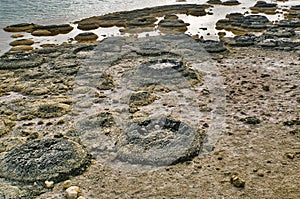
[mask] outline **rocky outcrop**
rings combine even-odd
[[[270,22],[268,18],[262,15],[250,15],[244,16],[243,14],[239,13],[232,13],[227,15],[226,14],[226,19],[222,19],[217,21],[216,26],[216,28],[220,30],[220,29],[224,29],[235,33],[239,33],[254,32],[262,31],[266,29],[270,26]]]
[[[54,36],[60,34],[66,34],[73,30],[73,27],[71,25],[67,24],[64,24],[60,25],[53,25],[41,26],[37,26],[33,27],[32,35],[37,36]]]
[[[147,25],[153,26],[154,17],[162,17],[166,15],[175,14],[186,14],[196,16],[202,16],[206,14],[205,9],[209,8],[209,5],[189,4],[183,4],[179,5],[169,5],[140,9],[132,11],[127,11],[112,13],[101,16],[93,17],[85,19],[78,21],[78,28],[84,30],[89,30],[96,29],[99,27],[111,27],[115,26],[119,27],[144,26],[149,26]]]
[[[276,14],[277,4],[275,3],[268,3],[264,1],[257,1],[255,5],[252,7],[250,7],[251,10],[253,14],[261,13],[270,14]]]
[[[67,139],[61,138],[59,139],[46,139],[30,141],[15,148],[4,155],[0,160],[0,177],[15,181],[26,182],[33,182],[50,180],[61,181],[66,179],[73,175],[76,175],[82,173],[90,163],[90,156],[86,150],[79,144]]]
[[[90,43],[97,42],[95,41],[99,38],[98,37],[95,33],[89,32],[84,32],[86,33],[81,33],[76,36],[75,39],[77,41],[81,43],[90,42]]]

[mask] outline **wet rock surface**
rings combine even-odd
[[[153,26],[154,21],[153,17],[162,17],[166,15],[173,14],[187,14],[197,16],[202,16],[206,14],[205,9],[211,7],[207,5],[193,4],[182,4],[180,5],[170,5],[154,7],[150,8],[140,9],[132,11],[128,11],[113,13],[101,16],[93,17],[81,20],[77,22],[80,30],[81,28],[90,30],[92,29],[96,29],[99,27],[109,27],[116,26],[120,27],[141,26]]]

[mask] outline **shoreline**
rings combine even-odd
[[[213,7],[205,9],[207,13],[205,16],[192,16],[180,14],[176,15],[186,23],[190,24],[185,32],[185,34],[196,37],[202,38],[206,40],[219,40],[219,36],[217,34],[220,32],[225,33],[227,37],[232,37],[236,35],[229,31],[225,30],[216,30],[215,27],[216,22],[220,19],[224,19],[227,14],[232,13],[231,9],[235,8],[235,12],[240,12],[249,14],[252,12],[249,8],[253,4],[250,3],[246,4],[241,4],[236,6],[232,6],[212,5]],[[50,37],[41,37],[33,36],[29,34],[20,32],[20,33],[25,35],[20,39],[29,39],[35,41],[34,48],[39,48],[43,44],[51,44],[60,45],[65,42],[69,42],[73,43],[74,37],[80,33],[87,32],[93,32],[97,34],[99,38],[96,41],[100,41],[105,38],[101,35],[111,35],[113,36],[128,35],[123,32],[118,31],[117,27],[111,31],[105,28],[100,28],[97,30],[87,31],[89,30],[78,30],[76,22],[69,23],[74,29],[70,33],[66,34],[61,34],[56,36]],[[287,6],[294,5],[293,2],[278,2],[279,9],[277,9],[279,13],[275,15],[273,14],[269,14],[259,13],[260,15],[267,16],[270,21],[275,21],[282,20],[284,17],[281,9],[287,9],[286,5]],[[10,49],[9,43],[14,40],[9,36],[12,34],[1,30],[1,38],[0,43],[2,47],[0,50],[0,55],[2,55]],[[160,31],[157,32],[157,24],[163,18],[157,18],[156,27],[154,28],[150,28],[148,31],[143,32],[148,32],[152,35],[158,35]],[[138,33],[144,31],[140,30],[136,33],[129,31],[129,34],[137,34],[137,36],[142,36]],[[119,30],[125,29],[123,27],[118,27]],[[174,4],[177,5],[188,5],[187,3],[185,4]],[[86,18],[79,21],[84,21],[90,18]],[[113,13],[106,15],[115,15]],[[198,21],[201,20],[201,23]]]

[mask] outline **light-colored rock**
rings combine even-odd
[[[68,189],[71,185],[71,183],[72,185],[71,180],[68,180],[64,181],[62,185],[63,185],[63,188]]]
[[[76,199],[87,199],[85,197],[81,196],[80,196]]]
[[[25,36],[22,34],[13,34],[12,33],[11,38],[20,38]]]
[[[32,51],[33,49],[33,47],[32,46],[24,45],[17,45],[19,46],[15,46],[10,49],[10,51]]]
[[[80,192],[80,190],[78,186],[73,186],[69,187],[68,189],[66,189],[65,193],[66,191],[66,198],[69,199],[77,199],[78,195]]]
[[[233,175],[232,175],[230,180],[231,184],[232,184],[236,187],[241,188],[245,187],[245,181],[238,177],[239,176]]]
[[[45,181],[45,184],[47,188],[53,188],[54,186],[54,181],[47,181],[49,180]]]

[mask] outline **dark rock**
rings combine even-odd
[[[261,122],[260,119],[259,119],[255,117],[247,117],[240,120],[242,121],[246,124],[254,124],[252,125],[259,124]]]
[[[226,19],[221,19],[217,21],[216,28],[219,29],[225,29],[231,31],[239,31],[243,32],[254,31],[261,31],[267,29],[269,26],[269,22],[270,22],[267,17],[260,15],[252,15],[244,16],[240,13],[233,13],[226,15]]]
[[[206,14],[205,10],[203,9],[189,9],[187,13],[187,15],[198,16],[205,16]]]
[[[156,99],[155,95],[154,95],[149,92],[145,91],[142,91],[138,92],[131,94],[129,101],[129,106],[144,106],[152,103]]]
[[[163,32],[168,32],[172,33],[176,32],[180,32],[184,33],[187,29],[188,24],[181,20],[176,17],[172,17],[172,14],[171,16],[167,16],[162,20],[160,21],[158,25],[158,29]]]
[[[210,0],[206,2],[209,4],[221,5],[222,3],[222,1],[220,0]]]
[[[8,32],[32,32],[33,28],[37,26],[36,24],[30,23],[20,23],[22,24],[17,24],[5,27],[4,30]]]
[[[81,42],[95,42],[98,38],[98,37],[95,33],[89,32],[85,32],[87,33],[82,33],[78,34],[75,38],[76,41]]]
[[[94,30],[99,28],[99,25],[96,23],[84,23],[82,24],[78,24],[78,28],[77,26],[78,29],[87,31],[88,30]]]
[[[150,26],[154,26],[154,24],[157,20],[156,18],[151,16],[146,16],[148,17],[141,17],[130,21],[126,23],[126,26],[129,27],[137,27]]]
[[[263,33],[263,37],[267,39],[267,38],[271,39],[278,38],[287,38],[294,37],[296,35],[295,30],[291,28],[277,27],[273,27],[268,29]]]
[[[280,20],[278,24],[276,24],[280,27],[296,28],[299,28],[300,26],[300,20]]]
[[[180,162],[189,160],[198,155],[202,141],[196,131],[186,124],[180,121],[175,120],[171,118],[163,117],[161,118],[151,119],[136,123],[131,124],[124,135],[120,139],[117,145],[118,149],[118,157],[120,160],[129,162],[133,164],[139,164],[154,165],[158,166],[174,164]]]
[[[11,70],[23,68],[31,68],[40,66],[43,62],[44,64],[44,60],[42,57],[35,54],[27,54],[20,52],[9,52],[11,53],[6,53],[5,55],[1,57],[0,62],[0,69],[5,70]]]
[[[98,16],[89,18],[76,22],[81,27],[89,27],[89,24],[95,24],[94,27],[111,27],[115,26],[120,27],[126,27],[129,21],[131,21],[134,19],[146,19],[144,18],[162,17],[171,14],[183,14],[192,13],[198,16],[199,15],[201,16],[205,13],[201,10],[211,7],[207,5],[191,4],[179,4],[181,5],[175,4],[177,5],[170,5],[160,6],[149,8],[140,9],[129,11],[118,12],[107,14],[102,16]],[[132,23],[138,23],[138,25],[142,25],[144,21],[136,21]],[[152,19],[149,21],[147,19],[146,24],[153,20]]]
[[[249,8],[251,9],[252,13],[261,13],[270,14],[274,14],[276,13],[277,5],[276,3],[267,3],[264,1],[257,1],[255,5],[252,7]]]
[[[30,141],[15,148],[4,155],[2,159],[0,159],[0,176],[10,180],[26,182],[32,182],[50,180],[58,182],[66,179],[70,176],[82,173],[90,163],[90,156],[84,148],[79,144],[69,140],[61,138],[62,139],[46,139]]]
[[[231,6],[242,4],[238,1],[236,0],[228,0],[224,2],[223,1],[222,5]]]
[[[201,41],[201,43],[205,50],[210,53],[219,53],[226,52],[227,50],[227,48],[222,44],[224,43],[216,41],[210,40],[203,40],[205,41]]]
[[[293,119],[295,120],[286,121],[283,123],[285,126],[289,126],[300,125],[300,120],[298,119]]]
[[[60,25],[55,25],[39,26],[35,26],[33,29],[32,35],[39,36],[52,36],[60,34],[66,34],[73,30],[73,27],[71,25],[67,24],[64,24]],[[40,34],[43,33],[44,35]],[[47,32],[48,34],[48,35],[46,34]]]
[[[258,39],[258,37],[252,34],[245,34],[247,35],[242,35],[236,36],[233,38],[222,38],[222,41],[227,45],[241,47],[246,47],[255,45],[255,43]]]

